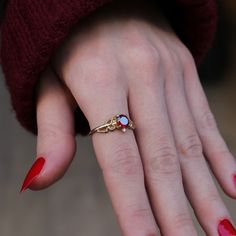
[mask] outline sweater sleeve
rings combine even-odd
[[[32,133],[37,134],[35,88],[41,73],[49,62],[53,53],[66,37],[71,29],[84,17],[103,5],[108,3],[112,0],[72,0],[68,1],[56,0],[8,0],[4,18],[1,25],[1,47],[0,55],[4,77],[11,96],[12,105],[18,119],[22,126]],[[180,0],[168,1],[160,0],[163,10],[166,14],[176,32],[191,51],[197,63],[201,61],[212,43],[216,26],[216,9],[214,0]],[[75,112],[75,120],[76,132],[82,135],[87,135],[90,129],[88,122],[79,107]]]

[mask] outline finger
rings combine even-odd
[[[136,122],[137,127],[135,133],[140,150],[144,167],[147,184],[153,208],[160,228],[163,235],[197,235],[188,208],[185,194],[183,188],[179,163],[168,115],[165,102],[164,85],[164,81],[162,75],[155,69],[151,70],[142,68],[145,73],[138,71],[140,79],[137,82],[138,74],[133,74],[136,78],[136,82],[130,84],[130,93],[129,97],[130,111]],[[158,65],[154,65],[159,69]]]
[[[236,165],[235,160],[228,148],[218,129],[216,122],[212,113],[209,107],[206,96],[201,86],[195,66],[190,57],[188,59],[190,62],[188,67],[185,68],[185,84],[187,97],[191,108],[192,113],[194,117],[196,125],[200,138],[202,142],[204,153],[214,173],[221,185],[225,192],[232,197],[236,199]]]
[[[145,189],[143,172],[141,160],[136,142],[132,131],[128,130],[126,133],[116,130],[105,134],[97,133],[93,134],[92,139],[96,156],[103,173],[105,183],[111,198],[113,206],[115,211],[122,231],[124,236],[157,236],[157,226],[151,210],[147,195]],[[71,89],[73,94],[88,120],[91,128],[97,127],[105,122],[113,116],[119,113],[123,113],[128,115],[128,111],[126,93],[123,89],[117,78],[114,78],[114,74],[102,73],[97,73],[86,74],[86,82],[72,80],[67,84]],[[96,70],[96,65],[92,65],[95,72]],[[104,66],[104,72],[108,68]],[[89,93],[88,91],[93,91],[93,93]],[[83,91],[87,91],[85,95]]]
[[[41,189],[49,186],[63,176],[74,156],[76,147],[74,133],[74,126],[72,100],[65,89],[52,71],[48,70],[42,75],[38,91],[37,112],[38,135],[37,140],[37,157],[44,157],[45,163],[41,173],[33,182],[30,186],[31,189]]]
[[[207,164],[203,155],[201,142],[196,129],[192,115],[188,107],[186,100],[184,87],[183,74],[179,68],[182,66],[179,64],[178,66],[169,72],[169,77],[166,81],[166,94],[168,110],[169,111],[172,128],[174,132],[176,145],[180,160],[185,190],[197,216],[207,235],[218,235],[217,228],[218,221],[223,218],[230,218],[229,214],[218,192],[208,169]]]

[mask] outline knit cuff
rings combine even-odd
[[[24,127],[37,135],[35,90],[36,84],[42,72],[49,61],[51,56],[59,45],[66,37],[71,29],[84,17],[105,3],[111,2],[108,0],[72,0],[68,1],[60,0],[8,0],[7,7],[4,19],[1,26],[1,55],[2,67],[6,82],[10,92],[13,109],[16,111],[17,118]],[[80,113],[77,110],[76,114]]]
[[[72,0],[68,1],[62,0],[9,0],[3,21],[1,27],[1,58],[3,71],[11,96],[12,105],[17,117],[23,127],[37,135],[35,90],[37,82],[42,72],[56,49],[64,40],[72,28],[84,17],[99,7],[106,3],[110,2],[110,0]],[[197,63],[203,58],[210,46],[213,39],[216,26],[216,12],[214,0],[197,0],[193,1],[187,0],[164,1],[158,0],[163,3],[163,8],[170,20],[171,24],[185,44],[189,47]],[[75,111],[76,131],[85,136],[89,131],[88,121],[79,108]]]

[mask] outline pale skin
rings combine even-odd
[[[93,134],[92,141],[96,156],[103,173],[105,183],[111,199],[123,236],[158,236],[158,227],[164,236],[197,235],[187,205],[188,198],[199,221],[207,235],[213,236],[217,235],[217,224],[222,219],[231,217],[218,192],[210,174],[207,162],[225,193],[236,199],[236,188],[232,179],[236,171],[235,160],[220,134],[201,85],[192,55],[176,35],[163,17],[159,15],[154,22],[142,14],[130,12],[128,17],[112,7],[101,11],[88,19],[85,27],[78,26],[53,57],[52,66],[47,68],[42,75],[38,89],[37,112],[38,133],[37,146],[37,157],[42,156],[47,160],[42,173],[31,185],[31,189],[38,190],[49,186],[62,177],[73,159],[76,149],[73,114],[75,108],[78,104],[88,120],[91,129],[100,125],[116,114],[127,114],[135,123],[136,127],[134,131],[129,130],[125,133],[116,131],[105,134]],[[103,14],[111,11],[114,14]]]

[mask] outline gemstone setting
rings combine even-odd
[[[117,123],[121,128],[124,133],[129,125],[129,120],[127,116],[122,114],[120,115],[118,115],[117,118]]]

